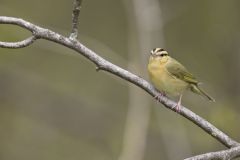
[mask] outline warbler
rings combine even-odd
[[[161,48],[156,48],[152,50],[151,49],[151,54],[149,59],[148,68],[149,75],[150,79],[154,86],[160,93],[164,95],[167,94],[174,96],[179,96],[179,99],[176,106],[174,107],[176,111],[180,111],[181,102],[183,93],[185,90],[189,90],[195,93],[205,97],[209,100],[211,101],[215,101],[212,97],[207,94],[206,92],[199,88],[199,82],[183,65],[173,58],[169,56],[168,52]],[[159,96],[155,97],[159,100]]]

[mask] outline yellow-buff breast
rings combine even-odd
[[[155,58],[151,58],[149,59],[148,70],[150,79],[157,90],[164,92],[167,94],[169,94],[175,96],[182,94],[183,91],[188,88],[189,84],[182,80],[172,75],[167,70],[165,66],[165,65],[171,61],[170,57],[165,57],[168,58],[164,60],[164,59]]]

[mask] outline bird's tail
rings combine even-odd
[[[191,85],[191,89],[190,87],[191,91],[193,91],[193,92],[205,97],[209,100],[215,102],[215,99],[210,96],[204,91],[201,89],[200,89],[198,85]]]

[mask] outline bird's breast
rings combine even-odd
[[[164,65],[153,63],[149,63],[148,68],[149,75],[150,79],[155,87],[159,90],[171,95],[175,96],[179,95],[188,87],[188,83],[185,82],[177,78],[169,73]]]

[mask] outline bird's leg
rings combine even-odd
[[[182,97],[183,94],[180,94],[179,100],[175,106],[173,107],[172,108],[172,109],[176,109],[176,113],[177,111],[179,113],[181,108],[179,107],[181,107],[181,103]]]
[[[154,98],[159,102],[161,102],[161,96],[166,96],[166,94],[167,93],[158,91],[158,93]]]

